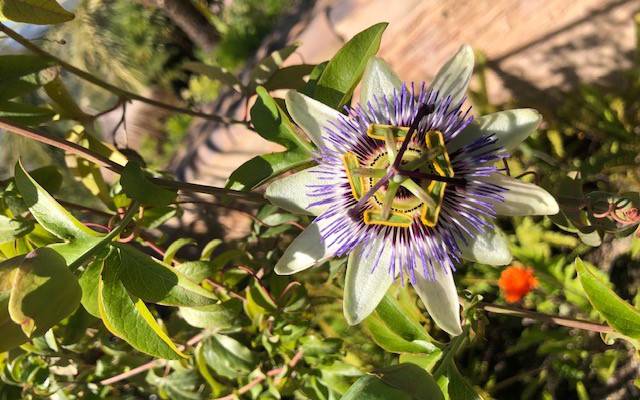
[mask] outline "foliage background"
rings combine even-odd
[[[569,329],[547,321],[490,314],[476,302],[505,305],[497,285],[501,269],[470,264],[455,277],[471,308],[472,333],[446,347],[449,337],[431,324],[412,291],[396,289],[390,293],[388,306],[359,327],[348,327],[342,316],[343,262],[338,261],[292,278],[276,276],[271,270],[280,253],[309,219],[284,213],[272,206],[243,205],[252,215],[250,233],[238,241],[213,236],[211,241],[193,242],[189,233],[167,228],[183,211],[170,195],[163,205],[130,190],[138,185],[161,197],[140,169],[127,172],[134,186],[107,177],[106,183],[77,167],[61,152],[6,133],[0,136],[3,189],[0,201],[5,214],[14,219],[24,216],[25,231],[0,245],[4,259],[58,240],[39,227],[32,231],[34,220],[47,229],[46,218],[27,211],[18,179],[11,180],[18,155],[30,171],[51,164],[55,168],[32,174],[49,193],[83,207],[68,208],[78,220],[112,228],[114,209],[131,205],[131,199],[149,203],[144,215],[136,217],[135,239],[126,245],[163,260],[220,297],[220,303],[179,308],[146,299],[144,289],[134,293],[145,302],[157,325],[174,343],[187,343],[189,358],[167,361],[133,350],[129,344],[102,324],[86,303],[43,335],[0,355],[0,398],[147,398],[151,395],[169,399],[234,398],[296,398],[325,399],[374,398],[370,390],[381,398],[424,398],[433,388],[415,386],[417,382],[430,382],[425,370],[452,382],[445,394],[451,398],[546,399],[638,398],[636,337],[613,341],[589,330]],[[196,110],[224,94],[235,81],[218,70],[192,71],[184,62],[201,62],[246,78],[252,66],[245,64],[277,22],[295,3],[287,0],[239,0],[231,3],[193,2],[219,34],[216,47],[209,52],[197,47],[162,10],[135,2],[115,0],[81,2],[72,21],[53,26],[37,44],[71,64],[134,93],[162,93],[162,100]],[[571,184],[566,174],[577,170],[584,193],[618,193],[639,191],[637,127],[640,121],[640,63],[625,73],[625,83],[611,87],[582,86],[577,91],[563,94],[565,102],[546,118],[546,124],[514,154],[509,166],[513,175],[534,171],[524,179],[536,180],[559,195]],[[612,231],[601,240],[579,225],[588,215],[575,220],[520,218],[501,221],[518,263],[534,268],[540,286],[521,301],[520,308],[564,317],[603,321],[601,310],[595,310],[576,272],[576,256],[599,268],[597,276],[626,301],[639,306],[637,266],[640,261],[640,241],[631,229],[613,229],[608,223],[599,231]],[[158,178],[185,136],[193,116],[172,112],[157,129],[161,136],[141,137],[139,155],[126,148],[113,151],[110,156],[144,160]],[[75,103],[88,114],[96,114],[118,103],[118,97],[63,71],[61,76]],[[66,138],[81,117],[52,121],[52,112],[32,110],[16,120]],[[517,98],[508,104],[492,104],[487,96],[485,73],[482,62],[477,70],[471,100],[477,113],[482,114],[519,105]],[[50,109],[61,102],[47,91],[38,90],[18,96],[19,102]],[[572,200],[561,204],[566,216],[573,212],[580,194],[571,192]],[[224,197],[220,203],[202,207],[231,208],[237,205]],[[75,271],[89,280],[92,263]],[[392,368],[407,361],[419,366],[418,370]],[[441,362],[442,353],[455,355],[455,365]],[[146,366],[144,373],[121,377],[137,366]],[[108,132],[101,132],[107,142],[113,141]],[[413,377],[413,382],[402,381],[398,376]],[[261,100],[269,102],[269,94],[260,94]]]

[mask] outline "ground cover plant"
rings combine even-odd
[[[637,270],[640,260],[640,177],[638,166],[640,111],[640,64],[634,64],[619,87],[582,86],[548,116],[519,103],[493,105],[487,100],[484,56],[465,44],[426,82],[405,82],[377,52],[388,24],[380,22],[349,38],[335,55],[321,64],[286,64],[299,44],[288,44],[250,65],[244,65],[288,3],[241,1],[225,11],[218,2],[187,2],[222,35],[214,51],[180,47],[167,17],[128,2],[107,2],[119,18],[105,22],[109,13],[90,1],[75,13],[87,11],[111,36],[138,38],[117,51],[147,60],[143,70],[130,70],[125,57],[115,57],[116,70],[98,66],[80,55],[94,51],[90,46],[71,55],[18,33],[22,25],[54,26],[72,42],[74,15],[53,0],[0,0],[2,40],[22,49],[0,54],[0,122],[4,178],[0,182],[0,398],[5,399],[346,399],[577,399],[638,398],[640,319]],[[232,172],[224,188],[177,180],[164,169],[165,155],[177,150],[192,119],[213,121],[225,126],[242,125],[283,149],[254,157]],[[96,123],[106,112],[126,109],[134,101],[168,112],[166,141],[158,158],[148,147],[139,153],[107,142]],[[228,239],[212,231],[198,234],[174,228],[188,205],[215,210],[241,209],[253,223],[242,239]],[[225,91],[236,92],[247,106],[245,119],[209,112],[199,107]],[[143,96],[138,89],[153,84],[173,90],[181,103]],[[131,28],[130,17],[148,19]],[[95,47],[108,55],[113,46]]]

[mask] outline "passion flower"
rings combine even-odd
[[[535,110],[525,109],[506,111],[474,119],[469,109],[462,109],[474,62],[472,49],[464,45],[436,76],[432,84],[404,84],[383,60],[375,58],[370,61],[364,73],[359,104],[345,108],[344,114],[295,91],[288,92],[285,99],[289,113],[317,147],[315,155],[316,166],[277,180],[268,186],[266,196],[274,204],[293,212],[318,216],[289,246],[275,267],[277,274],[293,274],[336,257],[348,255],[344,300],[344,314],[350,324],[357,324],[373,311],[395,279],[410,281],[434,321],[444,330],[453,335],[461,334],[459,302],[452,274],[463,259],[495,265],[507,265],[511,259],[506,240],[493,226],[496,215],[544,215],[558,213],[558,205],[552,196],[540,187],[514,179],[504,174],[499,162],[537,127],[541,117]]]

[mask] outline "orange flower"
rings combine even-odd
[[[502,271],[498,284],[502,291],[507,302],[514,303],[519,301],[528,293],[537,286],[538,281],[535,277],[532,269],[527,267],[517,266],[510,266]]]

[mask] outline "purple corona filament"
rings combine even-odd
[[[462,102],[453,105],[450,97],[439,99],[437,92],[426,89],[424,82],[418,90],[412,84],[367,104],[345,109],[346,113],[326,127],[325,145],[319,148],[315,155],[318,166],[315,170],[321,183],[307,186],[307,195],[313,199],[311,206],[324,205],[328,209],[317,218],[321,223],[321,234],[328,246],[336,247],[336,256],[348,254],[359,245],[382,239],[385,243],[376,254],[363,254],[373,260],[372,268],[386,268],[394,277],[407,275],[414,283],[416,269],[428,279],[435,279],[435,267],[453,271],[462,258],[459,243],[469,243],[472,238],[491,229],[496,215],[493,203],[502,201],[504,188],[478,179],[498,172],[495,162],[508,156],[492,136],[484,136],[449,153],[448,146],[473,120],[468,110],[461,111]],[[390,251],[390,265],[378,265],[383,251]],[[379,129],[388,135],[384,140],[372,133],[372,129]],[[444,142],[439,147],[430,142],[438,138]],[[354,167],[348,167],[347,159]]]

